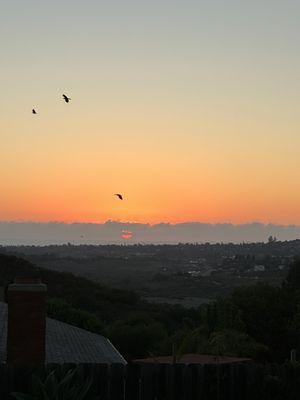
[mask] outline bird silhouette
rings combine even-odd
[[[32,114],[37,114],[36,110],[34,109],[32,109]]]
[[[121,194],[117,193],[114,195],[116,196],[121,200],[123,200],[123,196]]]
[[[62,95],[64,96],[62,96],[65,102],[68,103],[70,103],[68,102],[72,99],[70,98],[64,94]]]

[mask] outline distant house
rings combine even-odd
[[[22,364],[26,365],[48,363],[117,363],[126,364],[126,361],[108,339],[102,336],[68,324],[46,317],[46,286],[36,279],[28,279],[20,278],[8,287],[7,296],[8,304],[0,301],[0,363]]]
[[[254,269],[255,272],[264,272],[265,270],[265,266],[263,265],[255,265],[253,269]]]
[[[287,268],[287,266],[285,265],[279,265],[278,268],[278,270],[282,270],[281,271]]]
[[[190,364],[200,364],[204,365],[211,364],[223,364],[244,363],[248,363],[252,361],[252,360],[248,358],[230,357],[217,356],[211,355],[189,354],[185,354],[176,359],[176,363],[189,365]],[[174,360],[173,356],[160,356],[156,357],[151,357],[143,359],[138,359],[134,360],[135,363],[140,364],[156,363],[161,364],[174,364]]]

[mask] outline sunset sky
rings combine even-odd
[[[0,175],[1,181],[0,220],[102,222],[107,220],[134,221],[151,223],[192,221],[241,223],[254,221],[300,224],[300,4],[298,0],[233,1],[121,0],[59,0],[12,0],[1,3],[0,22],[0,83]],[[70,104],[64,103],[61,96],[64,92],[72,98]],[[113,193],[124,193],[125,201],[119,201]],[[30,114],[33,106],[39,115]]]

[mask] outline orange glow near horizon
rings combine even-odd
[[[228,222],[239,223],[256,221],[282,223],[300,223],[300,212],[299,205],[300,195],[296,179],[298,175],[297,157],[290,148],[287,161],[284,155],[277,152],[276,159],[272,159],[272,152],[265,155],[265,148],[255,149],[253,142],[249,150],[241,143],[241,149],[228,149],[224,144],[219,146],[206,140],[205,147],[197,137],[189,150],[186,144],[181,146],[177,137],[172,144],[166,143],[165,135],[161,137],[159,149],[140,148],[136,154],[129,148],[121,151],[112,144],[113,154],[99,143],[99,155],[93,146],[88,150],[84,144],[75,148],[71,146],[65,153],[55,145],[42,144],[43,152],[31,153],[27,159],[19,157],[15,159],[6,158],[6,170],[2,169],[2,193],[0,201],[0,220],[64,221],[69,222],[103,222],[107,220],[134,221],[146,223],[198,221],[207,222]],[[113,195],[117,192],[123,193],[125,199],[121,202]]]
[[[288,142],[281,144],[281,140],[273,135],[271,144],[261,140],[256,146],[261,130],[256,128],[257,133],[251,137],[248,126],[239,138],[237,131],[243,128],[237,127],[235,133],[224,122],[222,126],[211,119],[209,132],[203,135],[201,126],[195,120],[194,133],[187,142],[183,133],[179,132],[176,123],[170,124],[167,133],[154,127],[151,135],[147,134],[142,141],[136,142],[144,127],[140,125],[132,130],[123,123],[123,134],[110,132],[96,134],[97,126],[90,130],[89,135],[81,136],[81,124],[72,123],[68,130],[77,138],[69,142],[69,134],[51,137],[47,134],[53,127],[39,123],[38,129],[32,127],[33,122],[29,120],[23,131],[32,137],[30,143],[21,136],[18,142],[11,142],[15,157],[10,157],[9,144],[11,139],[6,141],[7,152],[3,153],[1,161],[2,171],[2,192],[0,202],[0,220],[16,220],[82,222],[103,222],[107,220],[134,221],[146,223],[198,221],[205,222],[225,222],[240,223],[256,221],[287,224],[300,222],[300,211],[299,207],[300,193],[296,179],[300,172],[297,163],[297,148]],[[117,192],[124,194],[124,200],[120,201],[113,195]],[[44,133],[41,138],[41,128]],[[31,148],[33,141],[35,148]],[[222,129],[222,134],[217,133]]]

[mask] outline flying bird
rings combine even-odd
[[[121,200],[123,200],[123,196],[121,194],[117,193],[114,195],[116,196]]]
[[[72,99],[70,98],[64,94],[62,95],[64,96],[62,96],[65,102],[68,103],[70,103],[68,102]]]
[[[34,109],[32,109],[32,114],[37,114],[36,110]]]

